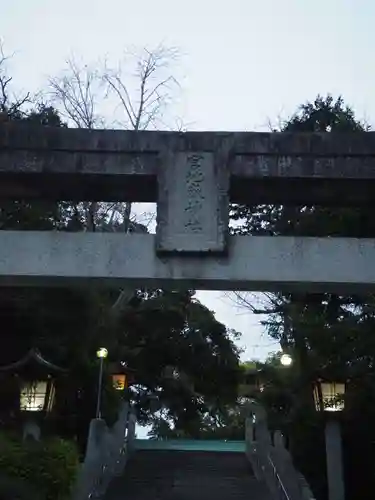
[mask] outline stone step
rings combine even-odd
[[[208,500],[212,499],[219,500],[269,500],[269,495],[266,486],[257,480],[245,455],[241,453],[224,452],[172,451],[143,450],[136,452],[127,465],[123,475],[113,480],[107,492],[105,500]]]

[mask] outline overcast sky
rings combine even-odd
[[[4,41],[7,52],[17,52],[11,66],[18,87],[35,90],[43,86],[49,76],[60,72],[68,55],[76,54],[89,63],[105,56],[114,61],[120,58],[125,48],[146,46],[151,48],[161,43],[178,48],[183,56],[176,71],[182,86],[182,95],[172,111],[192,130],[267,130],[268,121],[277,122],[279,117],[286,118],[304,101],[313,99],[319,93],[341,94],[355,109],[359,117],[371,120],[375,115],[374,85],[375,81],[374,61],[375,47],[375,2],[370,0],[191,0],[183,2],[176,0],[63,0],[0,0],[0,36]],[[202,292],[200,297],[227,325],[243,332],[244,358],[263,357],[275,347],[262,333],[258,318],[238,310],[218,292]]]

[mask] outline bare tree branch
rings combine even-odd
[[[132,60],[127,59],[114,70],[106,64],[102,77],[107,87],[107,96],[113,95],[118,100],[117,109],[121,107],[125,116],[125,121],[121,121],[123,126],[137,130],[145,129],[155,124],[156,120],[162,113],[163,106],[167,105],[171,97],[169,85],[178,84],[171,74],[165,75],[162,70],[169,70],[170,63],[176,58],[177,51],[160,47],[152,51],[145,49],[139,55],[133,54]],[[129,232],[130,227],[132,203],[125,203],[122,214],[124,232]],[[112,308],[113,315],[121,310],[123,305],[129,300],[129,290],[124,290],[120,295]],[[136,69],[133,76],[125,76],[125,68],[135,62]]]
[[[7,107],[8,99],[9,98],[7,88],[10,83],[13,79],[7,75],[6,66],[9,56],[6,56],[5,53],[3,43],[4,42],[0,41],[0,89],[1,93],[0,98],[0,111],[3,112],[7,111]]]
[[[18,113],[22,115],[23,113],[22,109],[25,104],[31,102],[30,93],[28,93],[22,96],[17,96],[11,91],[10,86],[12,82],[12,77],[8,75],[8,61],[12,58],[14,54],[6,55],[3,42],[0,39],[0,113],[3,119],[14,116]]]
[[[100,78],[96,70],[86,65],[80,67],[74,58],[71,58],[66,61],[66,69],[60,76],[49,79],[50,92],[53,102],[62,107],[62,113],[77,127],[92,129],[103,122],[98,113],[98,101],[101,97],[100,86]]]
[[[98,114],[98,102],[101,98],[101,80],[96,70],[86,65],[79,65],[73,57],[66,61],[66,68],[62,74],[49,80],[50,94],[52,98],[52,102],[60,108],[63,115],[77,127],[92,129],[103,122]],[[98,202],[86,202],[81,204],[78,209],[83,210],[85,222],[85,230],[95,232],[99,217],[99,212],[102,208]]]
[[[274,295],[268,292],[258,293],[233,291],[225,294],[226,297],[230,300],[237,306],[244,309],[249,311],[254,314],[268,314],[274,311],[274,307],[276,304],[276,299]]]
[[[61,108],[63,113],[75,126],[92,129],[102,123],[98,110],[102,101],[107,98],[107,104],[114,106],[114,112],[121,111],[123,127],[135,130],[145,129],[156,124],[157,119],[161,117],[165,108],[171,100],[173,87],[177,86],[177,82],[170,72],[170,65],[177,56],[177,51],[159,46],[151,51],[144,49],[139,53],[127,58],[114,69],[105,63],[102,73],[86,65],[80,66],[74,58],[68,59],[65,71],[56,78],[51,78],[49,82],[52,99]],[[127,233],[131,230],[142,230],[142,225],[134,223],[132,219],[132,202],[111,204],[93,203],[81,203],[78,208],[84,216],[86,231],[93,231],[113,225],[114,230],[120,230]],[[122,291],[111,309],[111,315],[118,314],[134,293],[133,289]],[[148,225],[153,218],[148,217]],[[133,67],[133,71],[125,71]]]
[[[116,94],[120,101],[127,115],[130,122],[132,128],[137,129],[137,117],[134,110],[126,87],[121,80],[117,75],[110,76],[108,72],[107,74],[103,75],[103,79],[105,80],[112,91]]]
[[[176,49],[170,49],[160,46],[153,50],[142,49],[141,53],[134,53],[126,58],[114,69],[107,64],[101,77],[107,86],[107,94],[116,96],[125,114],[125,121],[121,121],[123,126],[137,130],[144,129],[156,124],[157,119],[161,117],[165,108],[170,103],[174,89],[178,87],[177,79],[170,72],[171,63],[175,61],[178,55]],[[128,69],[136,65],[133,73]]]

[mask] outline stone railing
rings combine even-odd
[[[135,416],[128,404],[124,403],[122,407],[117,421],[112,428],[108,428],[104,420],[98,419],[93,419],[90,424],[88,441],[85,458],[80,470],[73,493],[73,500],[100,499],[104,496],[110,482],[115,476],[121,474],[128,458],[132,450],[135,436]]]
[[[246,443],[247,455],[253,467],[256,477],[266,483],[272,495],[275,500],[316,500],[307,482],[301,473],[297,471],[293,463],[292,458],[284,443],[284,439],[280,431],[275,432],[273,438],[273,443],[267,424],[266,412],[258,403],[254,402],[250,408],[251,415],[246,422]]]

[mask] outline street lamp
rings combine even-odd
[[[345,496],[345,491],[343,475],[342,442],[340,423],[337,417],[344,409],[345,404],[344,400],[346,385],[342,382],[325,380],[319,379],[314,385],[314,389],[313,393],[314,397],[315,407],[318,412],[325,416],[325,435],[326,455],[328,488],[328,496],[329,500],[344,500]]]
[[[98,358],[103,359],[107,357],[108,355],[108,350],[106,348],[102,347],[97,350],[96,354]]]
[[[292,356],[286,353],[283,353],[280,358],[280,362],[283,366],[288,367],[292,365],[293,364],[293,360]]]
[[[106,348],[102,347],[97,350],[96,354],[100,361],[99,375],[98,384],[97,405],[96,410],[96,418],[99,419],[101,418],[101,401],[102,389],[103,371],[103,367],[104,359],[107,358],[108,354],[108,350]]]

